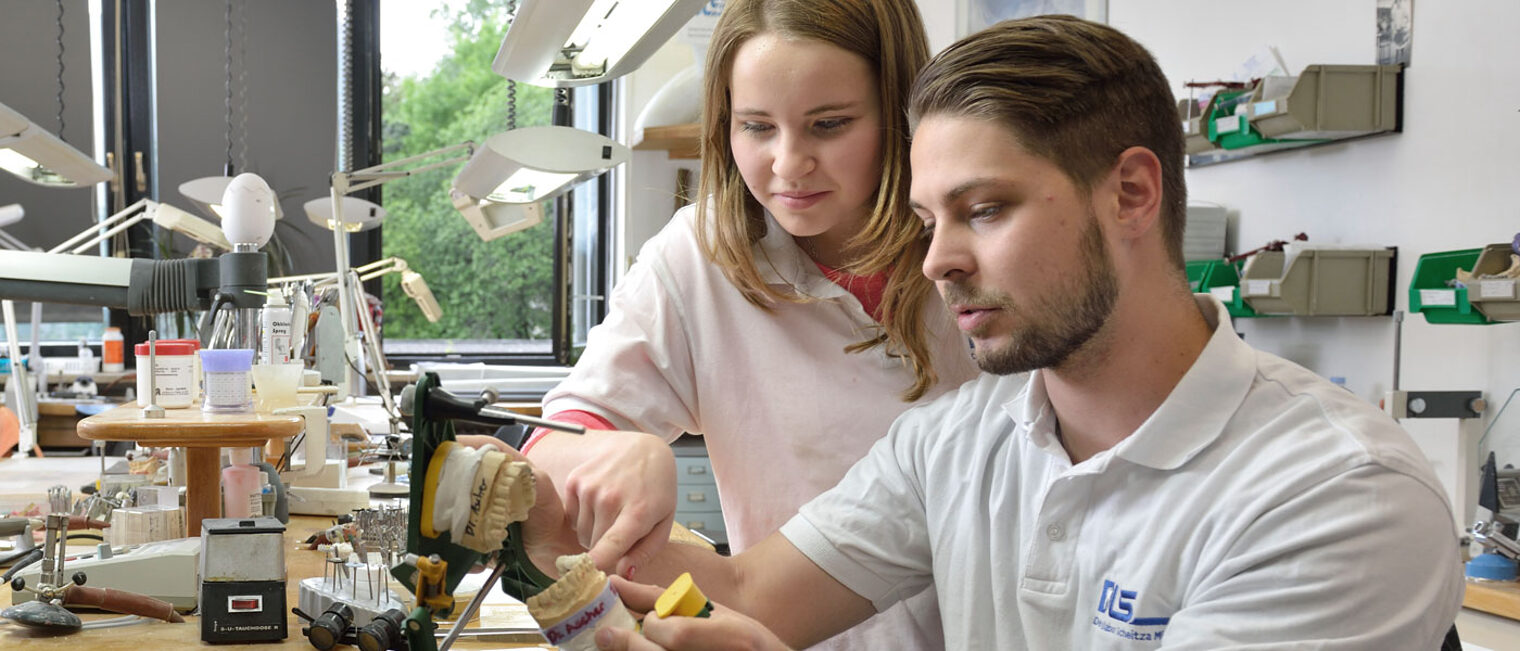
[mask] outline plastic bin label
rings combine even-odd
[[[1513,299],[1515,296],[1515,281],[1508,279],[1498,279],[1494,280],[1485,280],[1481,281],[1479,287],[1481,296],[1486,299],[1491,298],[1496,298]]]
[[[1245,286],[1245,292],[1249,295],[1268,296],[1272,295],[1272,281],[1268,280],[1247,280]]]
[[[1229,303],[1234,302],[1236,286],[1220,286],[1209,289],[1209,292],[1212,296],[1224,303]]]
[[[1231,133],[1240,130],[1241,126],[1241,115],[1233,115],[1217,118],[1215,122],[1216,132],[1220,134]]]
[[[1456,307],[1456,291],[1447,289],[1423,289],[1419,291],[1420,302],[1425,307]]]

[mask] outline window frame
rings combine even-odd
[[[575,247],[573,224],[576,191],[564,194],[553,201],[554,268],[552,273],[550,347],[549,353],[386,353],[386,360],[395,368],[405,368],[420,362],[478,363],[535,366],[569,366],[578,354],[575,341],[606,317],[610,264],[610,240],[614,220],[610,171],[587,182],[597,188],[591,214],[598,237],[586,259],[596,267],[590,274],[591,285],[581,295],[589,303],[585,327],[577,332],[572,314],[574,309]],[[370,139],[362,153],[354,142],[356,165],[379,165],[383,148],[381,137],[382,111],[381,89],[383,72],[380,65],[380,11],[377,0],[348,0],[355,17],[353,39],[355,77],[364,76],[368,92],[351,92],[348,115],[342,116]],[[616,113],[615,96],[609,82],[582,89],[568,89],[562,93],[566,105],[555,109],[552,124],[591,130],[610,137]],[[350,235],[352,265],[380,260],[385,227],[383,223],[377,228]],[[592,102],[591,120],[577,119],[576,103]],[[366,282],[365,291],[384,298],[379,279]],[[378,185],[364,198],[381,204]]]

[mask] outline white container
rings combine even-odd
[[[254,349],[211,349],[199,351],[202,364],[202,376],[204,389],[203,412],[248,412],[253,411],[251,373]]]
[[[124,339],[119,327],[107,327],[103,333],[102,342],[102,370],[106,372],[119,372],[124,371]]]
[[[284,302],[282,294],[276,291],[270,294],[267,302],[260,314],[260,346],[258,354],[258,362],[262,364],[282,364],[290,361],[292,341],[292,309]]]
[[[159,341],[156,345],[156,365],[153,372],[154,383],[153,392],[156,396],[152,402],[163,408],[189,408],[197,395],[194,375],[195,347],[187,343]],[[139,407],[147,407],[149,403],[148,377],[150,364],[149,343],[140,343],[135,346],[137,377],[137,403]]]

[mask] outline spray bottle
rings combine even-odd
[[[263,364],[281,364],[291,361],[292,327],[292,311],[285,301],[282,292],[274,291],[269,294],[260,316],[260,326],[261,336],[259,352],[259,362]]]

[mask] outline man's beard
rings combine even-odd
[[[974,352],[978,366],[984,371],[1001,375],[1015,374],[1041,368],[1056,368],[1066,363],[1070,357],[1094,338],[1108,320],[1118,297],[1118,283],[1111,259],[1107,253],[1095,215],[1089,214],[1089,227],[1083,232],[1080,254],[1082,258],[1081,276],[1060,285],[1034,301],[1033,309],[1017,308],[1005,294],[977,291],[952,283],[943,290],[946,305],[962,303],[997,307],[1015,325],[1006,344],[996,348],[977,346]]]

